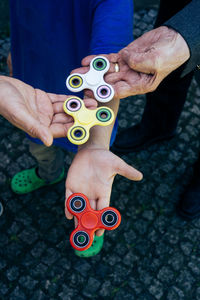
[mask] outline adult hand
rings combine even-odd
[[[119,174],[131,180],[138,181],[142,179],[142,174],[131,166],[126,163],[121,159],[108,150],[102,149],[97,146],[94,146],[90,148],[82,148],[76,155],[69,169],[66,181],[66,199],[73,193],[81,193],[85,194],[88,198],[90,202],[91,207],[96,210],[100,210],[104,208],[109,206],[110,200],[111,191],[114,178],[117,174]],[[72,219],[73,217],[66,208],[65,212],[67,219]],[[102,235],[105,230],[99,230],[96,235]]]
[[[10,123],[23,130],[32,136],[41,139],[46,146],[50,146],[53,141],[53,137],[65,137],[69,128],[73,125],[73,121],[72,117],[65,114],[63,110],[63,102],[70,96],[63,95],[59,95],[48,93],[38,89],[35,89],[19,80],[4,76],[0,76],[0,114],[7,119]],[[86,106],[90,108],[95,108],[97,105],[96,101],[92,99],[87,99],[85,102]]]
[[[114,72],[113,65],[111,64],[110,74],[106,75],[105,79],[108,83],[112,84],[115,90],[115,95],[119,98],[124,98],[131,95],[142,94],[154,91],[165,77],[180,66],[189,59],[190,53],[187,44],[181,35],[177,32],[165,26],[161,26],[144,34],[119,52],[118,60],[119,68],[119,72]],[[111,61],[116,60],[116,54],[110,54],[107,58]]]

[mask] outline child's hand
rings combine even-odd
[[[81,193],[85,194],[88,198],[90,202],[92,208],[96,210],[100,210],[104,208],[109,206],[112,185],[115,175],[119,174],[131,180],[138,181],[142,179],[142,174],[131,166],[126,163],[121,159],[108,150],[98,148],[93,146],[92,148],[84,148],[79,151],[76,155],[69,169],[66,181],[66,199],[73,193]],[[65,210],[66,216],[68,219],[72,219],[73,217],[68,210]],[[96,235],[102,235],[105,230],[99,230]]]
[[[59,95],[48,93],[38,89],[35,89],[19,80],[10,77],[0,76],[0,114],[7,119],[10,123],[23,130],[32,136],[41,139],[46,146],[50,146],[53,141],[53,137],[66,137],[68,129],[73,125],[73,117],[66,115],[63,110],[63,102],[70,96],[63,95]],[[96,101],[92,99],[87,99],[85,102],[86,106],[90,108],[95,108],[97,105]]]

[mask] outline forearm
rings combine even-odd
[[[90,131],[90,137],[88,141],[84,144],[79,146],[79,150],[83,149],[84,148],[98,148],[109,149],[111,135],[115,121],[115,119],[112,124],[108,126],[94,126]],[[119,104],[119,99],[113,99],[113,100],[109,102],[106,106],[112,109],[116,118],[118,112]],[[102,104],[98,106],[105,106],[105,104]]]

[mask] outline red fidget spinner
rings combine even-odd
[[[70,240],[71,246],[77,250],[82,251],[88,249],[92,244],[95,231],[99,229],[113,230],[119,226],[121,222],[121,216],[118,210],[112,207],[108,207],[103,209],[99,211],[93,210],[90,205],[88,198],[84,195],[80,193],[74,193],[68,198],[66,202],[66,206],[69,211],[72,215],[76,216],[78,220],[78,225],[75,230],[71,233]]]

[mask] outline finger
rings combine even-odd
[[[87,73],[88,72],[90,68],[88,67],[82,67],[72,70],[70,74],[78,73],[83,74]]]
[[[55,124],[51,124],[50,129],[52,134],[54,138],[67,137],[67,135],[69,128],[74,124],[72,123],[62,124],[56,123]]]
[[[33,131],[33,136],[34,136],[40,139],[44,144],[45,145],[48,147],[52,145],[53,141],[53,135],[49,128],[46,127],[46,126],[39,124],[37,124],[35,122],[33,130],[30,131],[30,134],[31,136]]]
[[[104,234],[105,230],[104,229],[100,229],[95,232],[96,236],[102,236]]]
[[[123,80],[122,75],[122,73],[120,72],[115,72],[105,75],[105,81],[110,84],[113,84],[121,80]]]
[[[124,61],[128,64],[130,68],[136,71],[148,74],[154,74],[156,70],[156,61],[158,61],[158,56],[156,60],[157,53],[155,52],[157,51],[152,51],[150,50],[146,52],[136,52],[128,50],[125,47],[125,49],[121,51],[121,55]]]
[[[107,59],[111,62],[114,63],[118,62],[120,57],[119,53],[111,53],[107,55],[106,54]]]
[[[95,99],[87,98],[88,99],[84,99],[85,106],[89,109],[96,109],[98,105],[97,101]]]
[[[70,116],[65,113],[58,113],[53,116],[52,124],[57,123],[65,124],[69,123],[73,123],[73,119],[72,116]]]
[[[47,147],[52,145],[53,141],[53,136],[51,130],[47,127],[42,124],[36,119],[28,112],[26,110],[23,110],[19,111],[13,124],[19,128],[23,130],[33,137],[36,137],[40,139]]]
[[[116,159],[115,167],[116,173],[129,179],[130,180],[138,181],[142,180],[143,176],[143,174],[131,166],[129,165],[124,161],[118,157],[117,161]]]
[[[89,66],[90,63],[92,59],[96,57],[98,55],[90,55],[88,56],[84,58],[83,58],[81,62],[82,66]]]
[[[72,191],[68,189],[66,189],[65,198],[66,199],[65,202],[65,215],[67,219],[72,219],[73,217],[73,216],[69,211],[67,208],[66,203],[68,198],[72,195]]]
[[[54,114],[61,113],[63,113],[64,109],[63,108],[63,102],[56,102],[58,103],[53,103],[52,107],[53,105],[53,110]]]
[[[84,92],[84,99],[91,98],[95,99],[93,98],[95,98],[94,95],[93,91],[89,90],[90,89],[85,89]],[[97,104],[98,106],[98,103]]]
[[[129,84],[128,84],[124,81],[120,81],[113,85],[113,86],[115,93],[115,97],[121,99],[125,98],[132,95],[135,95],[131,88]],[[139,94],[138,92],[137,94]]]
[[[67,99],[70,97],[72,97],[71,95],[55,94],[51,93],[47,93],[47,94],[50,99],[52,103],[60,102],[62,103]]]
[[[97,210],[97,201],[93,199],[89,199],[90,205],[92,209]]]
[[[110,204],[111,188],[110,190],[105,192],[108,192],[104,194],[106,195],[102,195],[97,202],[97,210],[101,210],[104,209],[104,208],[109,206]],[[99,236],[103,235],[105,230],[104,229],[100,229],[98,230],[94,233],[98,236]]]
[[[75,229],[78,225],[78,221],[76,217],[74,217],[74,223]]]

